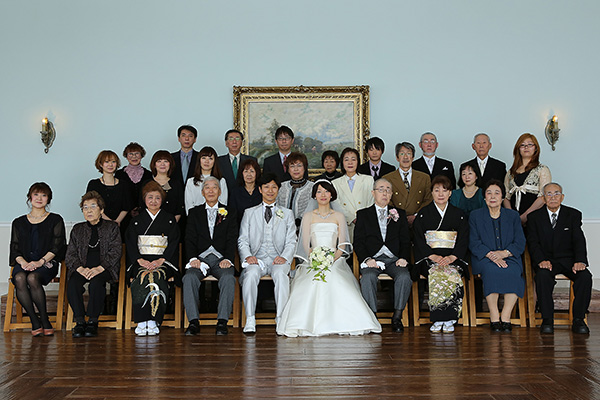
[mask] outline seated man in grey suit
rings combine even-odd
[[[397,332],[403,332],[402,314],[411,291],[412,281],[407,267],[411,249],[411,244],[407,219],[404,211],[388,205],[392,194],[392,185],[386,178],[380,178],[374,183],[373,192],[375,202],[373,206],[357,211],[357,215],[354,242],[354,250],[361,265],[361,290],[364,298],[373,312],[377,312],[377,283],[379,274],[386,273],[394,279],[394,313],[392,317],[392,331]]]
[[[262,195],[263,201],[260,205],[247,209],[241,222],[238,243],[238,248],[243,270],[240,279],[247,318],[243,333],[254,333],[256,329],[255,312],[258,290],[258,285],[261,277],[267,275],[272,277],[275,287],[275,301],[277,309],[276,321],[278,321],[289,296],[290,286],[288,275],[296,245],[296,228],[292,210],[274,204],[281,184],[277,176],[272,173],[266,173],[261,176],[257,184]]]
[[[224,335],[228,334],[227,325],[233,306],[235,285],[234,268],[233,262],[235,255],[238,233],[238,223],[235,211],[217,202],[221,191],[219,180],[211,176],[204,179],[202,183],[202,193],[207,203],[192,208],[189,212],[185,242],[187,259],[186,272],[183,278],[183,300],[189,322],[185,335],[196,335],[200,331],[199,318],[199,289],[202,281],[206,276],[211,275],[218,279],[219,291],[217,335]]]
[[[225,144],[228,150],[228,154],[224,155],[218,157],[219,168],[223,178],[226,180],[229,194],[233,193],[234,189],[238,186],[236,181],[238,176],[241,172],[240,169],[242,164],[248,159],[254,159],[256,162],[256,158],[245,154],[241,154],[241,150],[244,138],[243,134],[240,130],[230,129],[225,133]]]

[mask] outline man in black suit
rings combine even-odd
[[[189,322],[185,335],[195,335],[200,331],[199,318],[199,291],[201,282],[207,275],[211,275],[219,280],[219,296],[216,335],[224,335],[228,333],[227,324],[233,305],[235,286],[234,267],[233,263],[237,246],[238,230],[238,224],[235,211],[219,203],[220,187],[219,181],[213,177],[207,177],[202,184],[202,193],[206,200],[205,204],[192,208],[189,213],[186,236],[186,255],[188,262],[183,280],[183,300]]]
[[[479,169],[481,178],[477,185],[482,188],[490,179],[496,179],[503,183],[507,171],[505,163],[489,156],[489,152],[492,147],[492,144],[488,135],[484,133],[478,133],[474,138],[472,146],[477,155],[477,157],[462,164],[459,170],[460,172],[465,164],[470,165],[474,170]]]
[[[564,197],[561,186],[555,182],[544,185],[543,191],[545,206],[531,213],[528,218],[527,228],[528,234],[528,242],[532,265],[536,273],[535,277],[538,302],[543,320],[541,327],[541,333],[553,333],[553,319],[554,305],[552,296],[556,274],[563,274],[574,282],[573,324],[571,329],[576,333],[589,334],[589,329],[584,320],[586,312],[590,304],[592,287],[592,275],[588,268],[586,241],[582,228],[582,215],[580,211],[562,204]]]
[[[361,290],[364,298],[373,312],[377,312],[377,283],[379,274],[386,273],[394,279],[394,313],[392,317],[392,331],[397,332],[402,332],[404,328],[402,322],[402,313],[406,305],[412,286],[412,282],[407,265],[410,256],[411,246],[408,224],[405,211],[388,206],[392,193],[392,185],[387,179],[381,178],[374,183],[373,194],[375,202],[373,206],[358,211],[354,237],[354,250],[361,265]]]
[[[438,175],[445,175],[450,179],[453,190],[456,186],[456,179],[453,164],[451,161],[436,157],[435,153],[439,144],[435,135],[429,131],[421,135],[419,146],[423,152],[423,156],[413,162],[412,167],[416,170],[429,174],[431,180]]]
[[[285,168],[284,163],[291,152],[291,148],[294,141],[294,133],[289,127],[282,125],[276,130],[275,139],[279,149],[279,152],[264,159],[263,168],[263,173],[273,173],[278,176],[281,182],[283,182],[291,179],[289,172]],[[308,176],[306,172],[304,176]]]
[[[239,174],[242,173],[241,166],[248,159],[256,159],[252,156],[241,154],[241,150],[244,137],[242,131],[231,129],[225,133],[225,144],[228,150],[228,154],[217,157],[220,171],[227,183],[228,191],[231,194],[237,186],[237,182],[236,181]]]
[[[389,173],[394,172],[396,168],[392,165],[384,162],[381,158],[385,150],[385,145],[382,139],[374,137],[367,140],[365,147],[369,160],[361,165],[356,169],[358,173],[367,175],[369,174],[376,180]]]
[[[183,125],[178,128],[178,140],[181,146],[180,150],[175,152],[171,153],[174,159],[176,167],[173,171],[173,178],[180,180],[184,188],[188,179],[194,176],[194,172],[197,161],[198,152],[192,148],[197,139],[197,129],[190,125]]]

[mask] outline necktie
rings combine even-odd
[[[386,210],[384,209],[379,209],[379,220],[382,224],[383,223],[385,222],[386,214],[385,216]]]
[[[403,180],[406,190],[409,191],[410,189],[410,184],[407,178],[409,173],[407,172],[403,172],[404,179]]]
[[[556,213],[552,213],[551,216],[551,223],[552,229],[554,229],[556,225],[557,221],[557,215]]]
[[[372,176],[374,177],[378,176],[378,172],[379,168],[378,166],[373,166],[372,169],[373,173],[372,171]]]
[[[287,155],[285,155],[283,159],[283,167],[284,173],[287,173],[287,169],[285,163],[287,159]]]
[[[190,154],[191,153],[188,153],[184,155],[184,156],[182,164],[182,171],[184,184],[186,182],[188,174],[190,162],[189,158]]]
[[[238,166],[237,157],[234,157],[232,164],[232,168],[234,177],[234,179],[237,179],[238,170]]]
[[[208,220],[209,230],[211,238],[213,237],[214,230],[216,219],[217,213],[217,209],[211,208],[209,209],[208,210]]]
[[[350,178],[349,177],[348,184],[351,192],[353,191],[354,183],[355,183],[354,179]]]
[[[483,176],[485,169],[486,166],[484,162],[480,161],[479,162],[480,172],[481,176]]]
[[[274,206],[266,206],[265,211],[265,220],[268,224],[269,223],[272,217],[272,207]]]

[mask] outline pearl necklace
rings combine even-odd
[[[330,210],[329,213],[328,213],[324,216],[320,214],[316,209],[315,211],[314,211],[316,215],[320,217],[320,218],[324,220],[328,218],[333,212],[333,210]]]

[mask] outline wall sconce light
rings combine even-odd
[[[45,147],[45,153],[49,153],[49,149],[52,145],[56,137],[56,132],[52,122],[46,117],[42,121],[41,139]]]
[[[553,152],[555,149],[555,145],[559,138],[559,132],[560,130],[558,126],[558,117],[555,115],[547,122],[545,130],[545,135],[549,143],[552,147]]]

